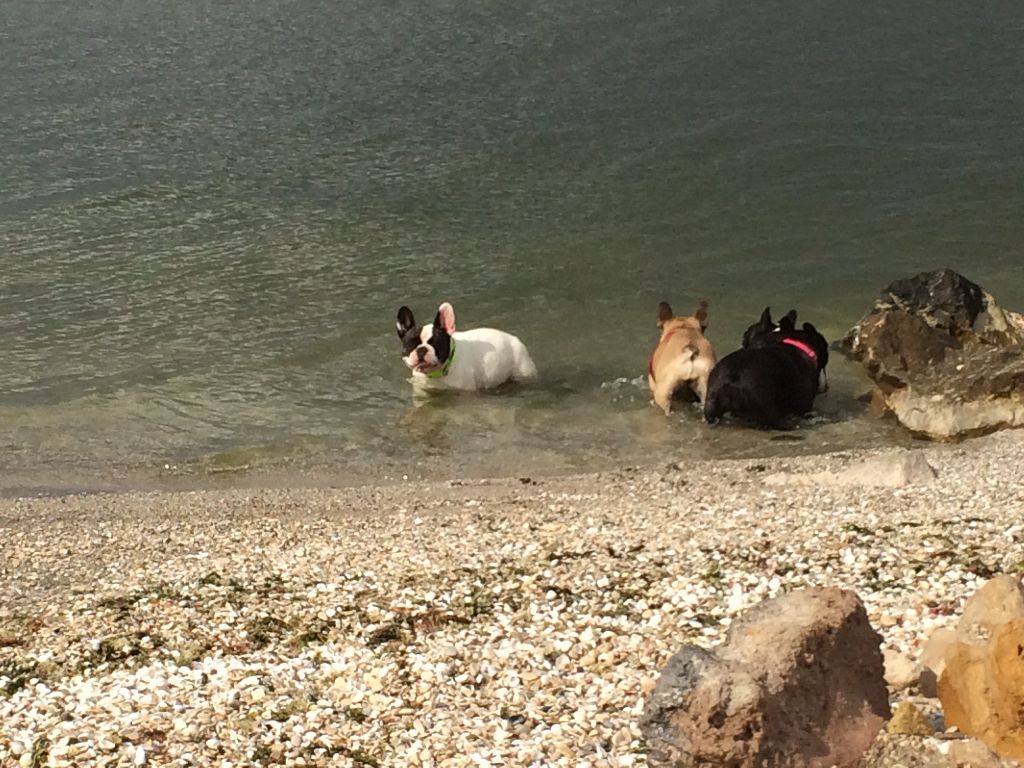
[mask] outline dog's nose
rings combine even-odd
[[[426,346],[421,346],[416,349],[416,353],[418,357],[421,361],[425,359],[428,351]]]

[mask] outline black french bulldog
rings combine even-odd
[[[811,411],[816,393],[827,391],[828,342],[811,323],[804,323],[801,329],[796,328],[796,311],[792,310],[776,324],[771,320],[770,307],[765,309],[759,321],[747,329],[743,336],[743,347],[720,359],[710,374],[704,412],[707,423],[714,424],[727,413],[766,427],[783,427],[791,416],[802,417]]]

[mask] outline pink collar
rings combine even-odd
[[[797,339],[787,337],[782,339],[781,343],[795,347],[805,354],[815,363],[817,362],[817,356],[814,350],[807,344]]]

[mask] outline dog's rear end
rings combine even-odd
[[[740,349],[724,357],[710,374],[704,413],[706,422],[714,424],[728,412],[764,427],[775,428],[784,426],[789,415],[802,415],[810,411],[814,396],[813,377],[809,388],[806,374],[799,369],[799,363],[784,349],[776,347]]]
[[[693,316],[674,316],[669,305],[665,302],[659,303],[658,324],[662,331],[659,343],[651,356],[648,368],[648,382],[655,402],[668,415],[671,411],[673,398],[679,394],[689,394],[691,400],[696,399],[703,403],[706,396],[709,376],[715,364],[715,354],[711,345],[703,334],[707,321],[707,302],[702,300]]]

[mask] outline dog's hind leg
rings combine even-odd
[[[677,379],[672,378],[664,379],[656,383],[653,395],[654,401],[664,412],[666,416],[671,415],[672,405],[672,398],[678,383]]]
[[[708,382],[706,376],[703,377],[699,377],[691,383],[693,390],[697,396],[699,401],[702,406],[705,404],[707,397]]]
[[[728,410],[723,406],[716,392],[712,392],[709,399],[703,400],[703,413],[705,422],[711,425],[715,425]]]

